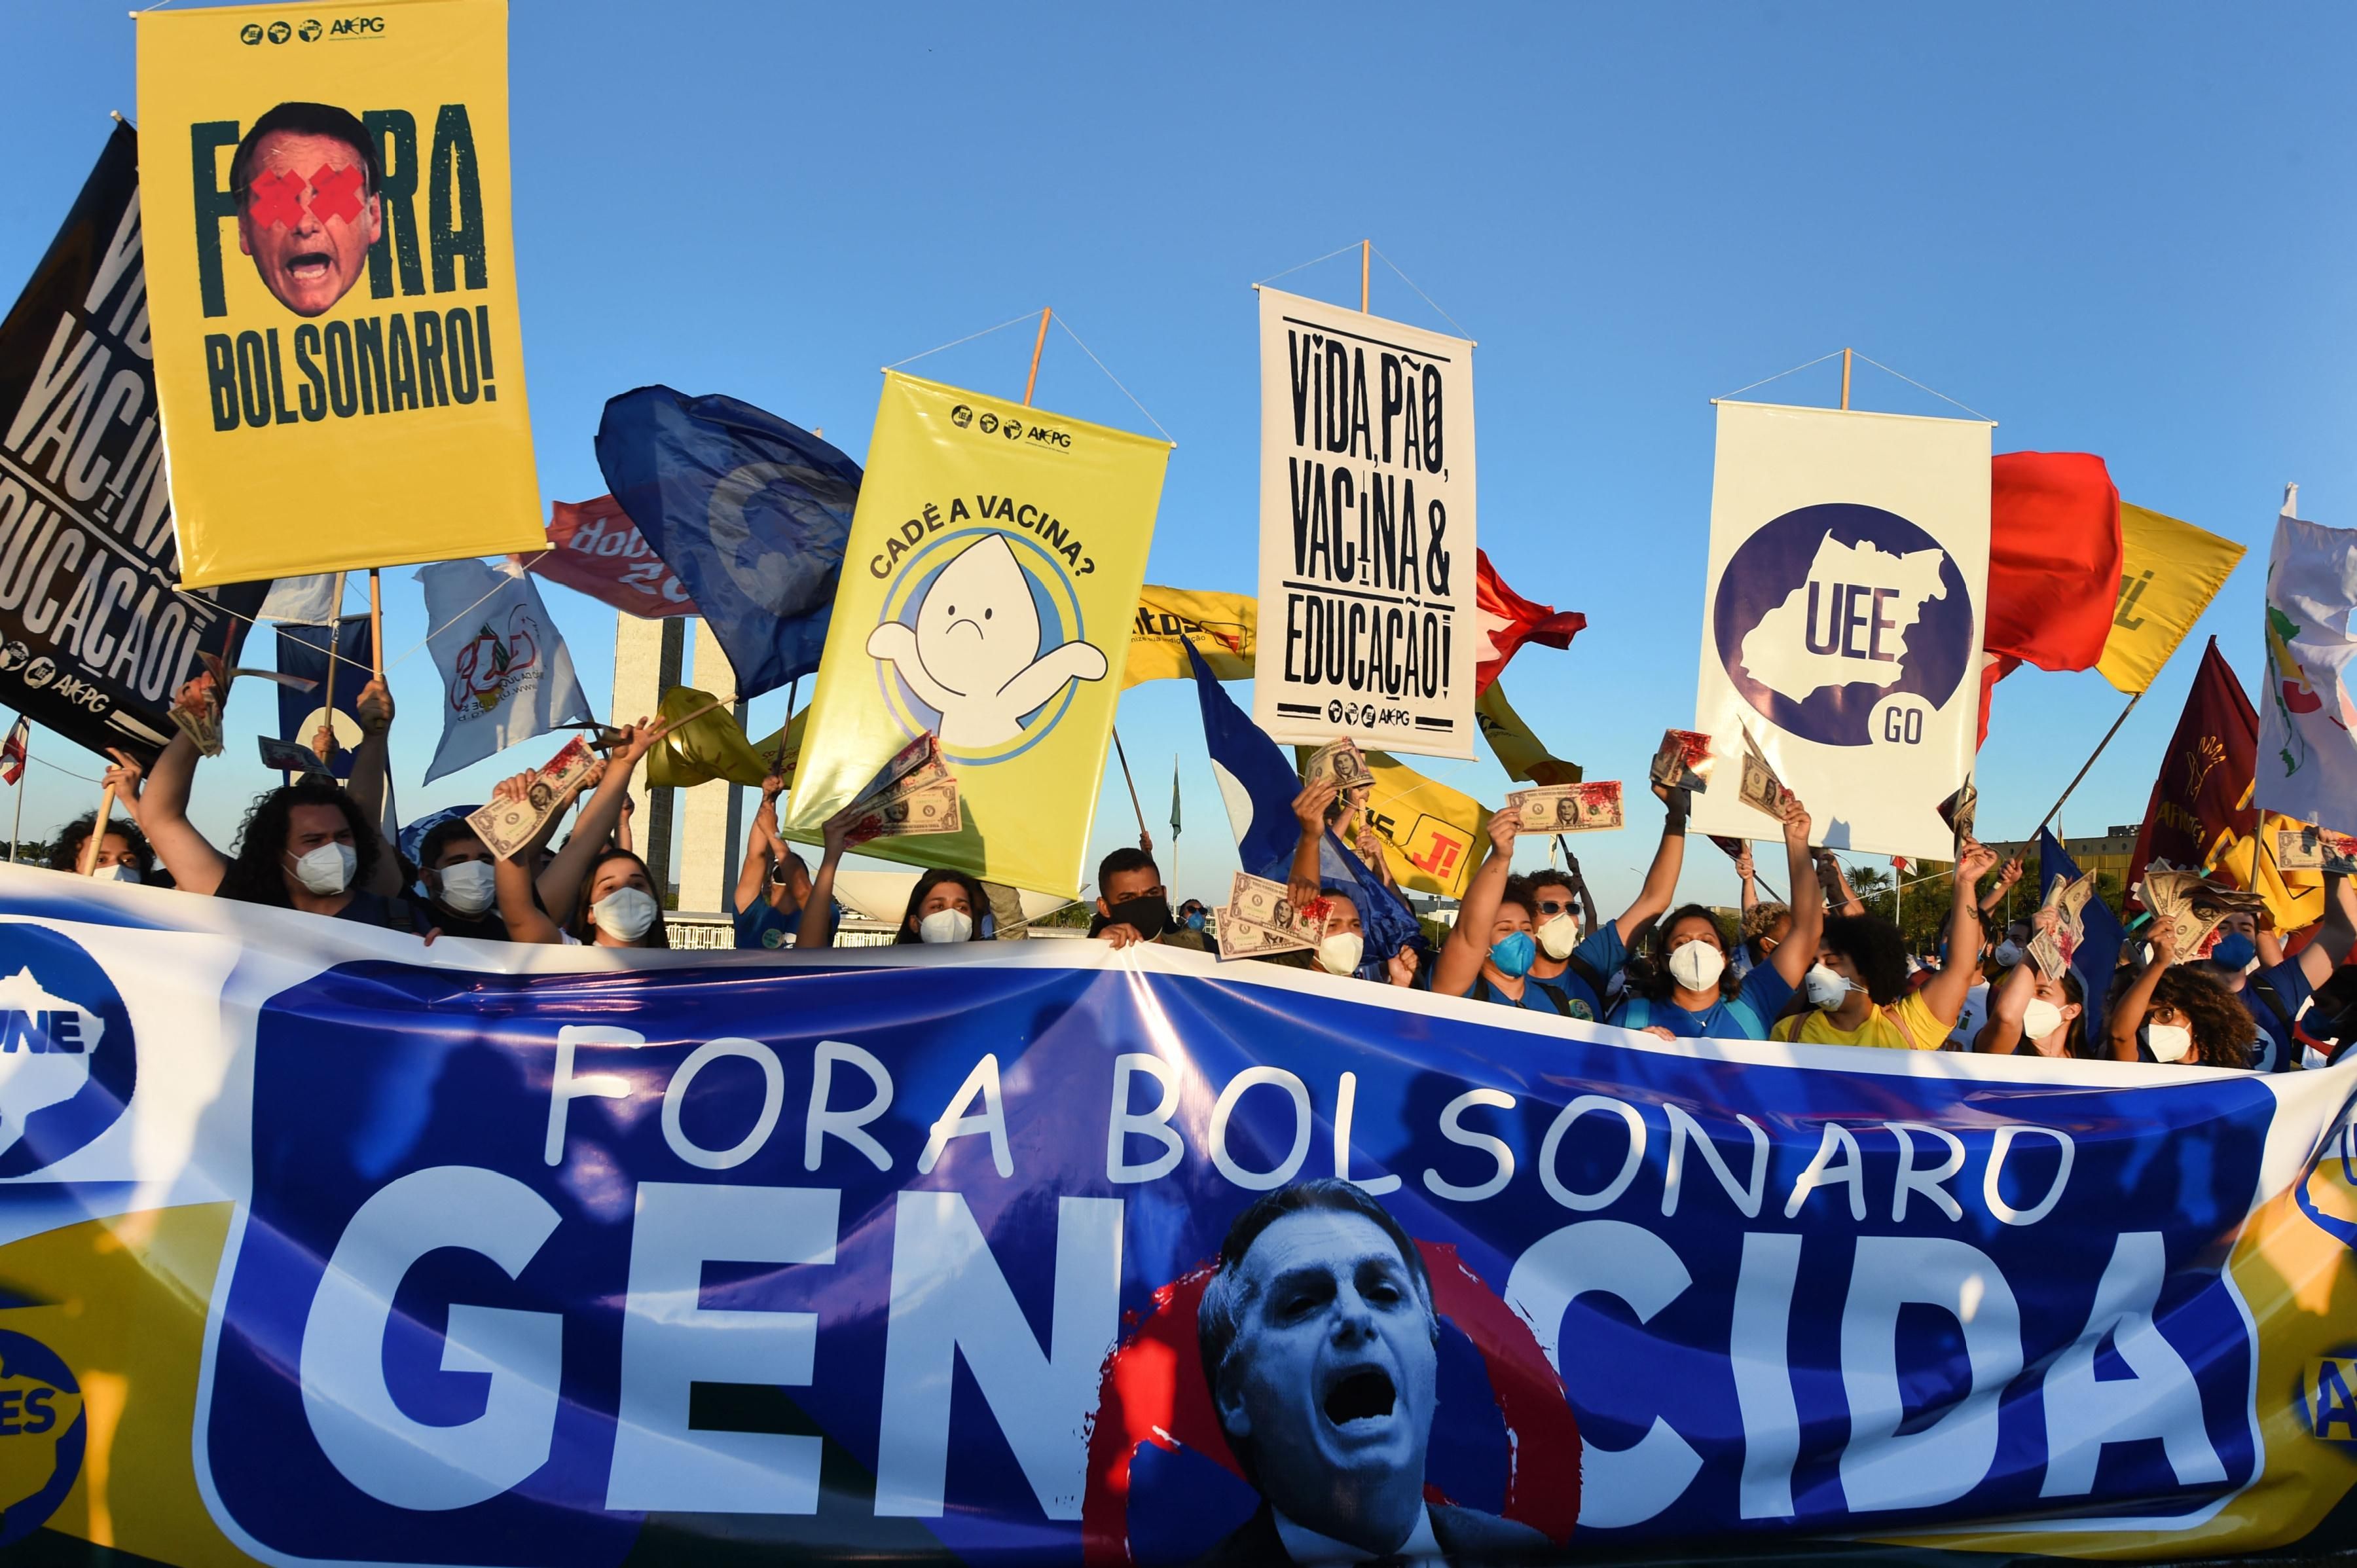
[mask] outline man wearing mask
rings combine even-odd
[[[1101,862],[1097,885],[1100,891],[1089,936],[1107,940],[1117,950],[1144,940],[1200,951],[1211,951],[1205,934],[1176,923],[1160,871],[1147,851],[1125,847],[1113,852]]]
[[[2288,1070],[2301,1066],[2304,1051],[2294,1036],[2294,1024],[2308,1006],[2316,988],[2325,983],[2357,943],[2357,892],[2344,875],[2327,875],[2324,890],[2326,915],[2320,929],[2298,955],[2287,959],[2277,936],[2247,912],[2232,913],[2221,923],[2206,959],[2208,975],[2234,995],[2252,1016],[2256,1033],[2250,1067],[2261,1071]]]
[[[1955,1028],[1975,971],[1971,965],[1951,963],[1918,989],[1908,986],[1905,940],[1895,924],[1867,913],[1835,917],[1824,922],[1815,962],[1803,976],[1803,988],[1810,1011],[1777,1021],[1770,1037],[1791,1042],[1938,1050]],[[1997,863],[1995,854],[1969,839],[1960,850],[1953,878],[1952,931],[1975,931],[1979,916],[1976,894],[1977,879]]]
[[[1575,908],[1575,897],[1588,897],[1576,866],[1567,873],[1543,870],[1523,879],[1533,905],[1533,939],[1538,950],[1529,972],[1530,979],[1562,994],[1569,1004],[1565,1015],[1593,1022],[1605,1016],[1604,997],[1613,974],[1627,961],[1629,942],[1644,924],[1668,908],[1683,867],[1687,796],[1657,784],[1653,789],[1667,808],[1663,834],[1639,897],[1617,920],[1603,925],[1583,939]]]
[[[464,818],[443,822],[429,831],[420,847],[421,879],[429,898],[429,922],[447,936],[491,940],[510,940],[508,927],[498,912],[494,856]]]
[[[93,811],[62,826],[53,836],[48,863],[50,869],[80,875],[91,835],[97,831],[100,842],[88,874],[95,880],[145,883],[155,870],[156,853],[137,824],[144,768],[126,751],[109,749],[115,763],[102,773],[102,783],[113,787],[115,800],[123,805],[133,821],[118,823],[111,816],[102,831]]]

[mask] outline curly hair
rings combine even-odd
[[[2147,1008],[2147,1016],[2166,1006],[2184,1016],[2193,1040],[2186,1060],[2198,1065],[2222,1068],[2246,1068],[2250,1063],[2249,1047],[2257,1031],[2251,1015],[2238,998],[2208,975],[2189,965],[2171,964],[2159,977]],[[2117,1007],[2126,990],[2133,984],[2136,972],[2123,966],[2116,973],[2111,987],[2107,1011]]]
[[[584,944],[595,944],[597,932],[592,913],[593,893],[599,873],[605,865],[620,858],[633,862],[646,876],[651,890],[658,886],[642,857],[609,844],[600,850],[584,874],[576,897],[575,912],[565,929]],[[662,949],[670,949],[666,918],[662,908],[659,894],[655,920],[635,946]]]
[[[97,827],[95,812],[89,812],[59,828],[53,839],[48,864],[51,870],[78,874],[86,842]],[[120,836],[126,841],[144,877],[154,870],[156,859],[151,844],[138,826],[126,821],[111,818],[101,834],[102,847],[105,836]]]
[[[938,886],[953,882],[963,888],[969,900],[972,922],[969,940],[984,940],[983,923],[991,911],[986,894],[978,880],[965,872],[938,867],[925,871],[913,887],[893,945],[913,945],[922,943],[918,929],[922,903]]]
[[[1727,934],[1713,908],[1698,904],[1689,904],[1670,911],[1645,935],[1641,951],[1631,958],[1627,970],[1629,993],[1653,1003],[1667,1002],[1679,987],[1667,968],[1669,937],[1686,920],[1697,918],[1706,921],[1722,954],[1728,952]],[[1742,980],[1729,964],[1719,975],[1718,989],[1721,999],[1731,998],[1740,988]]]
[[[1906,941],[1898,925],[1869,914],[1829,917],[1824,922],[1820,945],[1844,955],[1857,971],[1875,1004],[1887,1006],[1899,1001],[1909,991]]]
[[[1755,942],[1769,932],[1778,920],[1785,918],[1791,914],[1790,906],[1782,902],[1762,901],[1743,913],[1739,927],[1740,940],[1747,944]]]
[[[1500,906],[1511,904],[1522,908],[1535,926],[1539,918],[1534,878],[1519,875],[1512,875],[1500,894]]]
[[[357,864],[350,886],[356,889],[368,884],[382,854],[377,830],[341,786],[327,779],[311,779],[288,785],[258,796],[247,813],[216,894],[221,897],[283,908],[292,908],[284,863],[293,812],[301,806],[327,806],[340,811],[351,833]]]

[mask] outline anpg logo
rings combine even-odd
[[[1730,681],[1758,713],[1792,734],[1831,746],[1921,742],[1925,713],[1943,707],[1964,682],[1977,618],[1959,568],[1937,541],[1912,521],[1878,508],[1846,502],[1804,507],[1780,516],[1753,533],[1735,553],[1723,574],[1712,613],[1716,646]]]
[[[93,1142],[118,1120],[132,1099],[137,1074],[136,1052],[127,1010],[102,968],[76,942],[54,931],[23,923],[0,923],[0,1178],[39,1171]]]
[[[47,1347],[25,1335],[0,1329],[0,1547],[30,1536],[55,1513],[79,1477],[84,1457],[86,1434],[79,1384],[61,1359]]]

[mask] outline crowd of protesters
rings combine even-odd
[[[1712,1038],[2163,1063],[2268,1071],[2318,1065],[2357,1038],[2357,886],[2339,873],[2324,877],[2321,918],[2304,931],[2276,932],[2263,916],[2230,914],[2197,952],[2180,952],[2165,923],[2133,931],[2096,997],[2079,969],[2050,975],[2030,954],[2059,918],[2050,909],[1991,930],[1994,913],[2023,872],[1969,837],[1961,842],[1936,949],[1913,956],[1897,924],[1869,912],[1833,854],[1811,843],[1812,815],[1792,800],[1782,824],[1790,902],[1763,900],[1749,844],[1734,849],[1739,901],[1731,918],[1699,902],[1671,908],[1685,865],[1686,792],[1655,786],[1664,809],[1660,840],[1637,897],[1616,919],[1603,920],[1577,865],[1514,874],[1518,814],[1502,810],[1488,821],[1486,852],[1440,940],[1423,932],[1371,952],[1369,934],[1405,923],[1372,918],[1367,903],[1400,902],[1364,803],[1321,781],[1294,800],[1300,832],[1286,895],[1323,914],[1321,939],[1262,961],[1623,1028],[1663,1041]],[[533,845],[499,857],[461,814],[445,813],[406,855],[381,827],[393,705],[381,681],[371,681],[357,703],[361,733],[348,783],[309,777],[257,797],[226,854],[192,825],[187,809],[201,754],[183,733],[145,769],[121,751],[104,778],[132,821],[78,819],[54,835],[50,865],[109,880],[144,882],[437,938],[625,947],[669,947],[660,882],[630,845],[629,778],[660,733],[644,720],[612,733],[560,842],[561,810]],[[815,873],[778,832],[782,778],[764,781],[732,899],[737,947],[816,949],[834,945],[841,918],[833,889],[854,813],[828,821]],[[1214,913],[1198,899],[1175,907],[1145,835],[1101,863],[1089,935],[1117,949],[1143,942],[1216,954]],[[939,867],[918,877],[893,940],[907,944],[984,940],[1022,922],[1011,892]],[[1327,857],[1334,842],[1354,852],[1367,875],[1338,880]],[[493,800],[521,797],[533,782],[528,773],[500,783]],[[180,694],[188,704],[207,700],[204,675]]]

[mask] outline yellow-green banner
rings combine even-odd
[[[888,371],[813,701],[805,763],[783,833],[807,843],[914,736],[931,730],[961,792],[960,832],[864,843],[862,854],[959,869],[1012,886],[1073,897],[1082,885],[1087,842],[1143,579],[1169,444]]]
[[[374,0],[371,3],[141,11],[135,18],[146,288],[183,580],[190,586],[541,548],[544,543],[525,390],[511,240],[505,0]]]
[[[1507,701],[1501,682],[1494,682],[1476,700],[1476,723],[1493,754],[1511,779],[1545,785],[1580,782],[1585,775],[1580,766],[1555,757]]]
[[[1134,623],[1123,685],[1125,689],[1148,681],[1193,677],[1182,640],[1192,643],[1219,680],[1247,680],[1254,676],[1258,602],[1254,596],[1146,585],[1142,589]]]
[[[1459,898],[1478,862],[1490,810],[1464,793],[1433,780],[1383,751],[1365,752],[1372,782],[1365,811],[1381,842],[1393,879],[1402,888]]]
[[[2122,579],[2115,616],[2097,670],[2121,693],[2143,693],[2194,625],[2245,552],[2244,547],[2185,522],[2124,501],[2119,508],[2123,553]]]

